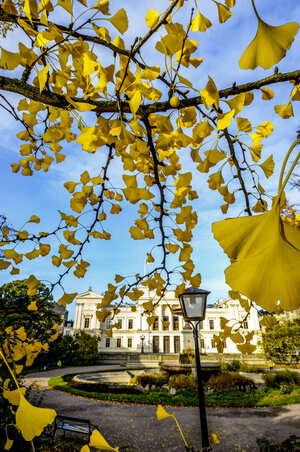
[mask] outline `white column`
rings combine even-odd
[[[162,322],[163,318],[163,308],[164,307],[160,306],[159,313],[159,330],[162,331],[163,331],[163,326]]]
[[[170,345],[170,353],[174,353],[174,335],[169,335]]]
[[[77,327],[78,321],[79,305],[77,302],[77,299],[76,301],[75,316],[74,325],[74,329],[78,328]]]
[[[170,331],[173,331],[173,314],[171,310],[169,308],[169,319],[170,323],[169,328]]]
[[[79,309],[79,318],[78,327],[80,330],[83,329],[84,325],[83,324],[82,312],[83,308],[83,304],[80,304]]]
[[[97,323],[96,312],[96,307],[97,306],[93,305],[92,321],[91,322],[91,329],[95,329],[97,328],[96,323]]]

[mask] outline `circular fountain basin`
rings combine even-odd
[[[122,385],[129,385],[131,378],[142,373],[151,373],[158,369],[151,369],[147,368],[142,370],[117,370],[88,373],[79,374],[73,377],[73,381],[83,383],[116,383]]]

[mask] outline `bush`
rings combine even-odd
[[[188,350],[183,350],[183,351],[179,356],[179,363],[182,364],[192,364],[192,363],[195,358],[195,351],[191,349],[186,349]]]
[[[145,389],[148,385],[150,391],[153,386],[157,389],[161,389],[164,384],[168,383],[168,381],[169,377],[167,373],[163,373],[159,374],[155,373],[145,373],[137,375],[130,380],[130,384],[133,384],[141,386]]]
[[[220,364],[220,368],[222,372],[226,372],[227,371],[231,372],[235,372],[239,371],[253,373],[263,373],[264,369],[258,366],[237,360],[234,360],[229,363],[221,362]]]
[[[169,379],[169,383],[168,381],[169,388],[173,388],[177,391],[189,388],[196,388],[197,384],[196,379],[191,375],[186,375],[181,374],[177,375],[172,375]]]
[[[272,443],[264,437],[258,438],[257,441],[259,448],[260,452],[297,452],[299,451],[300,443],[300,438],[293,435],[288,438],[282,442],[278,443]]]
[[[236,371],[240,370],[241,366],[241,362],[237,360],[233,360],[232,362],[228,364],[228,368],[227,370],[232,372],[236,372]]]
[[[254,373],[264,373],[265,371],[264,369],[256,365],[247,363],[246,362],[242,362],[241,361],[239,370],[243,372]]]
[[[254,382],[250,379],[241,375],[237,371],[232,373],[222,373],[215,376],[211,376],[205,385],[208,389],[219,390],[229,389],[233,389],[241,391],[246,391],[252,389],[256,389]]]
[[[276,388],[280,388],[284,390],[284,388],[288,387],[288,388],[292,389],[300,385],[300,375],[296,372],[292,372],[288,370],[281,370],[283,371],[271,372],[266,372],[265,375],[265,384],[269,387]]]
[[[46,364],[50,365],[55,364],[60,360],[64,366],[79,366],[93,364],[99,359],[98,346],[99,338],[100,337],[88,334],[84,330],[71,336],[64,336],[60,335],[56,340],[50,343],[49,350],[45,355]]]

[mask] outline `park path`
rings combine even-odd
[[[89,367],[56,369],[29,375],[25,378],[26,384],[30,384],[34,380],[44,387],[40,392],[33,390],[30,397],[32,402],[41,406],[55,409],[60,414],[91,419],[91,423],[97,425],[99,430],[111,445],[128,446],[127,452],[185,452],[184,444],[173,419],[169,418],[161,421],[156,420],[156,406],[112,403],[98,401],[72,395],[49,389],[47,381],[53,376],[69,373],[77,373],[90,371],[119,369],[121,367],[117,366],[97,366]],[[299,435],[300,429],[300,405],[289,405],[277,408],[217,409],[207,408],[207,420],[209,432],[217,434],[220,444],[214,446],[213,452],[258,452],[256,439],[263,436],[272,441],[281,441],[292,435]],[[188,443],[192,443],[196,450],[200,448],[199,412],[197,408],[165,407],[170,414],[175,413],[176,417]]]

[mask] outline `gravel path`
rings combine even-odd
[[[90,419],[91,423],[97,425],[101,433],[112,446],[128,446],[127,451],[134,452],[158,452],[167,451],[185,452],[184,444],[173,419],[157,420],[155,406],[111,403],[92,400],[67,394],[49,389],[47,382],[52,376],[70,373],[115,369],[120,366],[94,366],[92,367],[59,369],[28,375],[25,380],[27,385],[34,379],[37,383],[42,384],[43,388],[39,393],[34,389],[31,394],[31,401],[38,402],[41,406],[55,409],[57,413]],[[263,436],[272,441],[281,441],[293,434],[299,436],[300,426],[300,405],[289,405],[276,408],[218,409],[207,408],[207,420],[209,432],[216,433],[221,442],[213,448],[213,452],[258,452],[256,438]],[[175,413],[176,417],[188,443],[192,444],[197,450],[201,448],[199,424],[199,412],[197,408],[166,407],[169,413]]]

